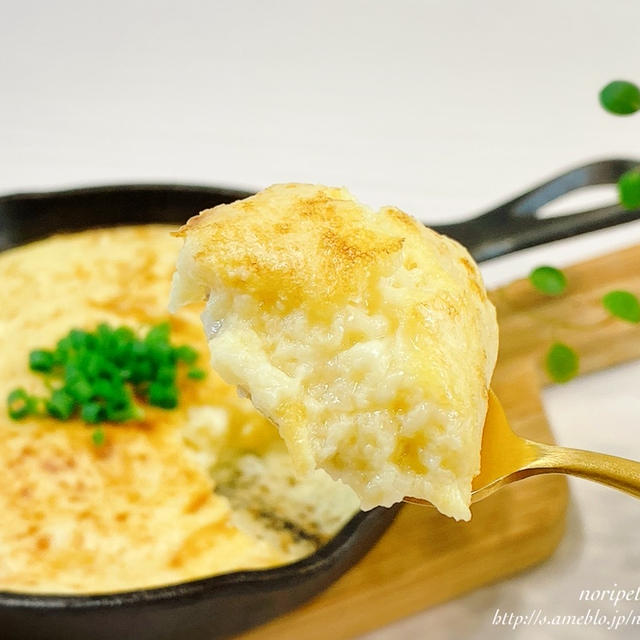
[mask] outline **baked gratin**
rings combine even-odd
[[[489,302],[479,271],[467,251],[456,242],[429,229],[395,207],[385,207],[376,212],[358,202],[346,189],[302,184],[275,185],[246,199],[204,211],[179,231],[184,240],[173,282],[172,307],[208,298],[203,318],[213,366],[227,382],[238,386],[264,415],[277,424],[301,477],[319,468],[355,489],[363,509],[392,504],[408,496],[429,500],[443,513],[458,519],[468,519],[472,477],[479,471],[481,432],[487,408],[488,387],[497,356],[498,332],[494,306]]]
[[[115,592],[164,585],[241,569],[256,569],[280,565],[306,556],[333,536],[359,508],[354,493],[319,472],[301,481],[295,478],[290,458],[274,427],[210,369],[199,317],[204,305],[196,303],[170,318],[172,341],[191,345],[201,354],[200,365],[207,370],[206,379],[182,386],[179,406],[171,411],[146,406],[143,420],[101,425],[106,437],[99,447],[91,439],[92,430],[77,416],[64,421],[32,416],[20,421],[11,420],[4,409],[0,415],[0,591],[62,594]],[[53,344],[75,327],[91,329],[103,322],[135,328],[148,327],[167,320],[166,304],[180,241],[170,235],[172,226],[145,226],[90,231],[56,237],[0,253],[0,280],[4,289],[0,312],[0,398],[19,386],[36,395],[44,393],[44,381],[28,370],[26,358],[30,350]]]

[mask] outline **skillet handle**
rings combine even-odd
[[[460,223],[435,226],[436,230],[457,240],[467,248],[477,261],[483,261],[522,249],[635,220],[640,218],[640,210],[626,210],[619,203],[594,209],[586,210],[555,217],[542,218],[537,214],[541,207],[566,194],[586,186],[614,184],[623,173],[640,164],[640,160],[614,159],[590,163],[571,170],[543,183],[490,211]]]

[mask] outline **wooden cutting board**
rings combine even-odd
[[[434,509],[405,504],[387,532],[363,560],[318,597],[293,612],[240,636],[244,640],[277,640],[300,638],[307,640],[343,640],[384,625],[475,588],[506,577],[542,561],[551,555],[563,535],[568,497],[567,481],[561,476],[537,476],[509,486],[472,507],[472,521],[460,524],[437,513]],[[625,289],[640,295],[640,245],[565,269],[570,286],[560,298],[549,298],[537,293],[526,279],[491,292],[500,324],[500,352],[493,385],[516,432],[536,440],[554,442],[541,402],[541,387],[548,383],[543,368],[544,354],[554,341],[566,342],[580,354],[580,373],[586,373],[640,357],[640,327],[608,316],[599,302],[604,294],[615,289]]]

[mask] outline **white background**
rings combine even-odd
[[[640,157],[640,117],[616,118],[603,112],[596,101],[599,88],[613,78],[639,79],[640,2],[632,0],[355,1],[153,2],[113,0],[109,2],[0,2],[0,192],[119,182],[156,181],[208,183],[257,188],[277,181],[305,181],[347,185],[360,199],[372,205],[396,204],[429,223],[459,220],[483,210],[568,167],[594,159],[617,156]],[[586,606],[577,600],[581,589],[640,586],[640,503],[613,491],[576,480],[566,537],[555,557],[540,568],[369,634],[368,640],[411,638],[600,638],[615,634],[591,628],[520,629],[516,632],[490,625],[495,609],[520,612],[539,606],[548,614],[581,614]],[[640,366],[634,364],[547,391],[547,409],[560,443],[640,458]],[[494,261],[482,267],[490,286],[524,275],[533,266],[545,261],[560,265],[640,241],[640,223],[633,224]],[[618,638],[637,637],[637,627],[617,631]]]

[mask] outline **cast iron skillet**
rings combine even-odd
[[[357,514],[328,544],[307,558],[283,567],[257,571],[243,571],[170,586],[108,595],[84,596],[27,595],[5,592],[0,594],[0,635],[3,639],[100,640],[213,640],[233,635],[292,609],[321,591],[353,565],[366,553],[388,526],[398,509],[379,509]],[[122,224],[157,222],[181,223],[200,210],[247,196],[247,192],[200,186],[149,185],[127,185],[75,189],[61,192],[18,194],[0,197],[0,251],[58,232]],[[524,248],[637,219],[640,211],[627,211],[615,205],[554,218],[540,219],[536,214],[540,207],[567,193],[584,186],[614,183],[623,172],[640,163],[630,160],[611,160],[593,163],[574,169],[540,185],[494,210],[461,223],[436,227],[466,245],[477,260],[484,260]]]

